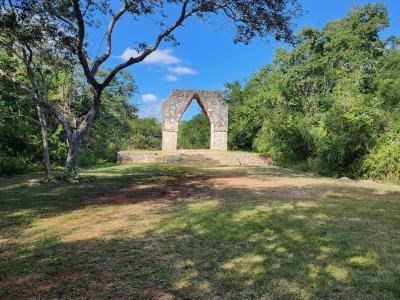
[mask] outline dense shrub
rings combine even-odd
[[[366,108],[360,103],[357,105],[353,104],[347,106],[341,105],[336,106],[325,115],[323,126],[323,133],[318,137],[317,141],[316,170],[325,175],[358,177],[361,172],[361,164],[364,157],[374,145],[379,131],[379,114],[375,111]]]
[[[114,120],[113,124],[110,124],[110,119],[100,119],[94,125],[81,147],[78,157],[78,166],[83,167],[98,164],[111,163],[116,162],[117,152],[121,150],[143,149],[146,150],[157,150],[161,149],[161,124],[156,118],[135,118],[118,120]]]
[[[366,157],[362,166],[363,177],[400,184],[400,108],[399,108],[391,113],[391,122],[387,124],[387,129],[384,135],[379,137],[379,141],[376,146]]]
[[[303,161],[314,154],[314,142],[307,123],[301,116],[290,116],[286,118],[279,115],[274,118],[269,120],[266,120],[255,141],[255,149],[260,152],[272,154],[277,162],[285,165]]]
[[[39,171],[43,169],[42,165],[38,162],[32,162],[30,158],[29,157],[19,156],[13,157],[2,154],[0,154],[0,175],[5,175],[22,174],[28,172]]]
[[[363,177],[378,180],[386,181],[394,183],[400,184],[400,138],[389,143],[382,144],[377,147],[368,155],[363,163],[362,167],[364,172]]]
[[[161,138],[162,134],[161,125],[159,121],[155,118],[142,118],[134,120],[130,124],[130,134],[127,138],[127,140],[123,146],[123,149],[133,149],[156,150],[161,150]]]

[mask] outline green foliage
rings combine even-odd
[[[102,108],[93,126],[83,141],[78,156],[78,166],[82,167],[116,161],[117,151],[124,149],[161,149],[161,125],[158,120],[150,118],[138,119],[136,113],[138,108],[128,102],[136,89],[131,73],[122,73],[113,80],[102,95]],[[0,174],[11,174],[42,170],[42,143],[39,124],[37,120],[37,112],[35,104],[16,88],[1,78],[0,80]],[[51,101],[56,105],[62,106],[66,115],[72,120],[81,118],[90,105],[91,97],[78,69],[72,74],[64,74],[62,78],[58,78],[59,82],[55,82],[50,92]],[[51,161],[54,166],[63,166],[68,149],[64,127],[46,110]],[[3,64],[13,63],[9,56],[3,55],[1,59]],[[68,93],[68,101],[62,102],[61,93]]]
[[[377,110],[364,107],[362,103],[354,103],[349,106],[335,106],[325,115],[323,123],[323,133],[317,137],[317,151],[316,158],[317,162],[316,166],[318,171],[322,174],[340,176],[357,176],[362,172],[361,167],[361,163],[365,156],[374,145],[379,131],[379,123],[380,117]]]
[[[21,174],[22,173],[29,172],[38,171],[42,169],[42,167],[40,163],[36,161],[32,162],[30,157],[21,155],[17,156],[8,156],[3,153],[0,153],[0,174],[5,175]]]
[[[376,147],[372,149],[363,162],[363,170],[364,172],[363,177],[379,180],[392,182],[400,184],[400,108],[392,112],[391,122],[387,125],[387,129],[384,135],[380,137]]]
[[[35,106],[28,102],[24,94],[0,76],[0,174],[16,174],[28,171],[35,171],[40,170],[41,153],[41,145],[40,128],[37,119],[37,111]],[[0,63],[3,68],[15,68],[15,62],[2,48],[0,51]]]
[[[131,129],[130,125],[136,118],[137,107],[129,103],[130,98],[136,89],[131,73],[125,72],[116,77],[102,94],[102,109],[98,115],[96,121],[85,138],[81,147],[78,157],[78,166],[86,166],[94,164],[101,164],[109,162],[116,162],[117,152],[122,149],[133,133]],[[83,100],[76,101],[74,109],[76,114],[86,111],[90,105],[91,101],[91,94],[83,83],[80,87],[83,92]]]
[[[278,49],[273,63],[262,68],[243,88],[235,82],[226,86],[226,99],[230,109],[229,147],[232,149],[255,150],[273,155],[278,163],[288,166],[303,166],[326,175],[360,177],[384,178],[398,183],[397,165],[394,167],[382,162],[378,164],[376,160],[388,160],[394,164],[400,152],[394,139],[380,138],[400,126],[400,121],[397,117],[400,104],[400,60],[399,39],[393,37],[386,40],[380,38],[380,32],[388,26],[389,22],[385,5],[367,5],[363,7],[357,7],[343,19],[329,23],[320,31],[307,27],[297,34],[297,45],[290,51]]]
[[[42,144],[36,106],[22,91],[0,77],[0,170],[0,174],[22,173],[34,170],[38,171],[42,169]],[[95,123],[82,143],[81,150],[78,156],[78,166],[86,166],[99,163],[112,162],[116,161],[116,153],[128,144],[136,128],[130,124],[137,121],[136,113],[137,108],[128,102],[136,88],[131,73],[122,73],[113,80],[102,95],[103,105]],[[73,121],[82,117],[83,113],[90,105],[90,94],[81,78],[77,69],[74,74],[64,74],[54,78],[54,82],[50,87],[49,95],[54,105],[63,107],[64,114]],[[64,129],[48,110],[45,110],[48,126],[49,145],[51,161],[54,166],[60,166],[64,164],[68,148]],[[10,65],[16,62],[6,52],[0,52],[1,65]],[[67,93],[67,101],[63,102],[64,98],[62,93]]]
[[[378,180],[386,181],[395,183],[400,184],[400,139],[392,141],[388,143],[378,145],[367,157],[363,163],[364,177],[373,179]]]
[[[305,160],[314,153],[313,137],[311,135],[309,130],[310,128],[305,119],[300,116],[291,115],[287,117],[278,114],[277,116],[264,122],[263,126],[255,140],[255,149],[260,152],[272,154],[276,161],[284,165],[297,163],[296,162]]]
[[[178,137],[178,148],[183,149],[206,149],[210,148],[210,125],[209,121],[207,117],[204,113],[200,113],[192,118],[192,119],[187,121],[183,121],[179,124]]]
[[[226,84],[225,99],[229,106],[229,122],[228,147],[232,150],[251,150],[253,146],[253,142],[258,132],[261,128],[265,119],[266,110],[265,99],[261,99],[254,97],[257,90],[257,80],[255,76],[254,81],[249,82],[239,93],[240,83],[236,81],[232,84]]]
[[[142,118],[140,119],[136,119],[130,122],[130,131],[131,133],[124,148],[128,150],[130,149],[161,150],[161,138],[162,134],[160,122],[155,118]]]

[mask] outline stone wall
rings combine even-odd
[[[211,139],[210,150],[220,150],[227,151],[228,109],[218,91],[190,90],[173,90],[172,93],[168,99],[162,103],[163,127],[162,150],[168,151],[177,149],[177,133],[180,120],[193,99],[197,101],[210,122],[211,128]]]
[[[272,161],[271,157],[260,154],[235,151],[214,151],[197,149],[195,150],[186,150],[164,151],[146,151],[142,150],[124,151],[119,151],[117,159],[118,163],[181,163],[196,164],[200,163],[207,164],[234,165],[264,166],[271,165]]]

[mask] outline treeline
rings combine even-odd
[[[93,126],[83,141],[78,157],[78,166],[82,167],[95,164],[111,163],[116,161],[116,154],[119,150],[136,148],[141,149],[159,149],[161,144],[161,124],[156,118],[138,118],[136,106],[129,103],[130,98],[136,90],[132,75],[125,72],[115,78],[108,89],[102,95],[102,108]],[[0,174],[12,174],[43,170],[43,147],[37,108],[36,104],[19,87],[0,77]],[[61,76],[53,79],[56,83],[52,85],[51,94],[57,95],[58,101],[65,100],[57,103],[63,110],[63,114],[70,118],[70,122],[74,124],[74,117],[79,118],[80,114],[88,104],[89,98],[89,92],[85,89],[85,85],[78,80],[71,79],[80,77],[72,74],[68,78]],[[44,115],[47,125],[50,160],[53,168],[61,167],[65,164],[68,148],[64,129],[48,110],[44,108]],[[1,55],[1,63],[16,62],[3,51]],[[61,98],[60,94],[67,94]]]
[[[296,37],[297,43],[290,52],[284,49],[277,50],[273,63],[265,66],[242,87],[239,81],[227,85],[226,98],[229,105],[229,147],[234,150],[251,150],[271,154],[280,165],[300,168],[331,176],[347,176],[355,178],[369,178],[400,183],[400,40],[396,37],[382,38],[381,33],[389,24],[387,9],[382,5],[369,5],[356,8],[343,19],[329,23],[321,30],[305,27]]]

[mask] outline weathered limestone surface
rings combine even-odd
[[[118,152],[117,159],[118,163],[176,163],[238,165],[249,165],[262,166],[271,165],[272,161],[271,157],[255,153],[235,151],[227,151],[228,115],[228,109],[221,96],[217,91],[192,90],[173,90],[169,98],[162,103],[163,124],[162,151],[152,151],[142,150],[122,151]],[[210,150],[206,149],[185,149],[177,150],[178,125],[181,118],[193,99],[197,101],[210,122],[211,132]]]
[[[251,153],[236,151],[214,151],[198,149],[194,150],[186,150],[182,150],[166,151],[167,150],[159,151],[133,150],[134,151],[119,151],[117,159],[118,163],[195,163],[212,164],[233,165],[247,165],[262,166],[271,165],[272,161],[271,157],[255,153]]]
[[[162,147],[162,151],[177,150],[177,136],[179,121],[193,99],[197,101],[209,120],[211,127],[211,137],[210,150],[220,150],[227,151],[228,117],[228,109],[218,91],[192,90],[173,90],[172,93],[168,99],[162,103],[163,126]]]

